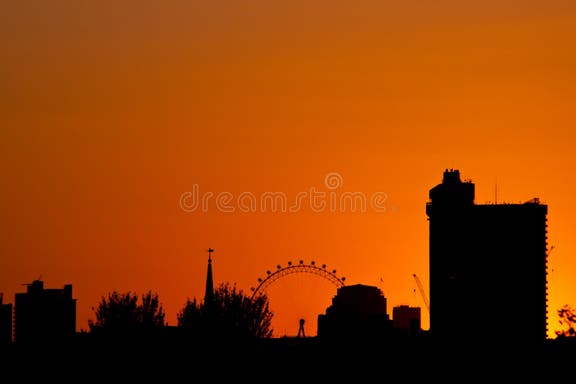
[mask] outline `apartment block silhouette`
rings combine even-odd
[[[425,205],[429,223],[430,335],[441,340],[471,340],[479,342],[541,343],[547,338],[547,205],[541,203],[537,198],[518,204],[475,204],[475,185],[470,181],[462,181],[458,170],[448,169],[444,172],[442,182],[429,190],[430,201]]]
[[[72,296],[72,285],[68,284],[61,289],[45,289],[43,281],[35,279],[31,284],[27,284],[27,292],[15,293],[14,314],[14,343],[19,344],[38,344],[48,342],[62,342],[73,337],[76,332],[76,300]]]

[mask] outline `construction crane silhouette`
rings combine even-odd
[[[420,280],[416,274],[415,273],[412,275],[415,280],[420,293],[425,304],[428,312],[430,312],[430,306],[429,301],[424,291],[424,289]]]

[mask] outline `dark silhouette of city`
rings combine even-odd
[[[539,367],[542,371],[573,358],[576,350],[571,338],[547,339],[547,206],[535,199],[518,204],[475,204],[475,185],[470,181],[462,181],[458,170],[446,169],[441,183],[430,189],[425,211],[429,221],[429,292],[430,330],[421,330],[421,308],[404,305],[394,307],[390,318],[387,306],[387,299],[379,288],[362,284],[340,286],[330,305],[318,317],[318,332],[316,336],[305,336],[304,321],[300,320],[298,336],[274,338],[264,330],[265,337],[251,337],[235,332],[223,333],[215,325],[220,297],[213,280],[212,263],[213,248],[209,248],[204,303],[189,302],[178,326],[163,325],[163,314],[129,335],[121,333],[132,328],[116,328],[122,332],[110,333],[91,331],[76,332],[76,303],[70,283],[61,289],[46,289],[42,280],[36,280],[27,285],[26,292],[16,293],[14,305],[5,302],[0,294],[0,361],[17,366],[33,365],[46,360],[53,365],[74,363],[80,369],[107,368],[124,359],[135,359],[145,366],[149,364],[157,369],[181,372],[187,369],[202,369],[208,366],[222,367],[221,375],[231,366],[242,367],[234,376],[250,378],[266,369],[280,370],[307,362],[320,377],[339,377],[343,374],[372,374],[410,369],[409,375],[455,374],[454,367],[469,369],[477,374],[508,368],[507,372],[517,375],[528,372],[527,367]],[[225,292],[250,303],[253,297],[243,297],[226,285]],[[157,311],[152,297],[148,296],[148,310]],[[420,372],[424,367],[435,369]],[[264,316],[263,327],[269,319]]]

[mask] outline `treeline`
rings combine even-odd
[[[270,338],[272,334],[271,324],[273,315],[270,310],[268,297],[263,293],[254,297],[249,296],[226,281],[215,288],[214,293],[209,302],[201,301],[195,298],[187,300],[183,307],[177,314],[177,327],[185,331],[189,335],[200,337],[240,338],[244,339],[255,338]],[[122,292],[113,291],[101,299],[97,307],[93,308],[95,319],[89,321],[89,332],[98,335],[116,336],[152,333],[166,327],[165,314],[157,293],[149,291],[139,296],[132,292]]]

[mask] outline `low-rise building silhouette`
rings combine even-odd
[[[19,344],[37,344],[47,342],[61,342],[71,339],[76,333],[76,300],[72,296],[72,284],[67,284],[61,289],[45,289],[42,280],[36,280],[27,285],[27,292],[16,293],[14,307],[14,343]]]
[[[318,315],[318,329],[317,334],[319,338],[364,341],[388,335],[391,330],[391,321],[387,311],[387,301],[382,292],[378,287],[360,284],[339,287],[336,295],[332,300],[332,304],[326,309],[326,313]]]
[[[405,336],[415,336],[421,333],[421,307],[413,307],[406,305],[399,305],[394,307],[393,306],[392,317],[392,322],[395,333]]]

